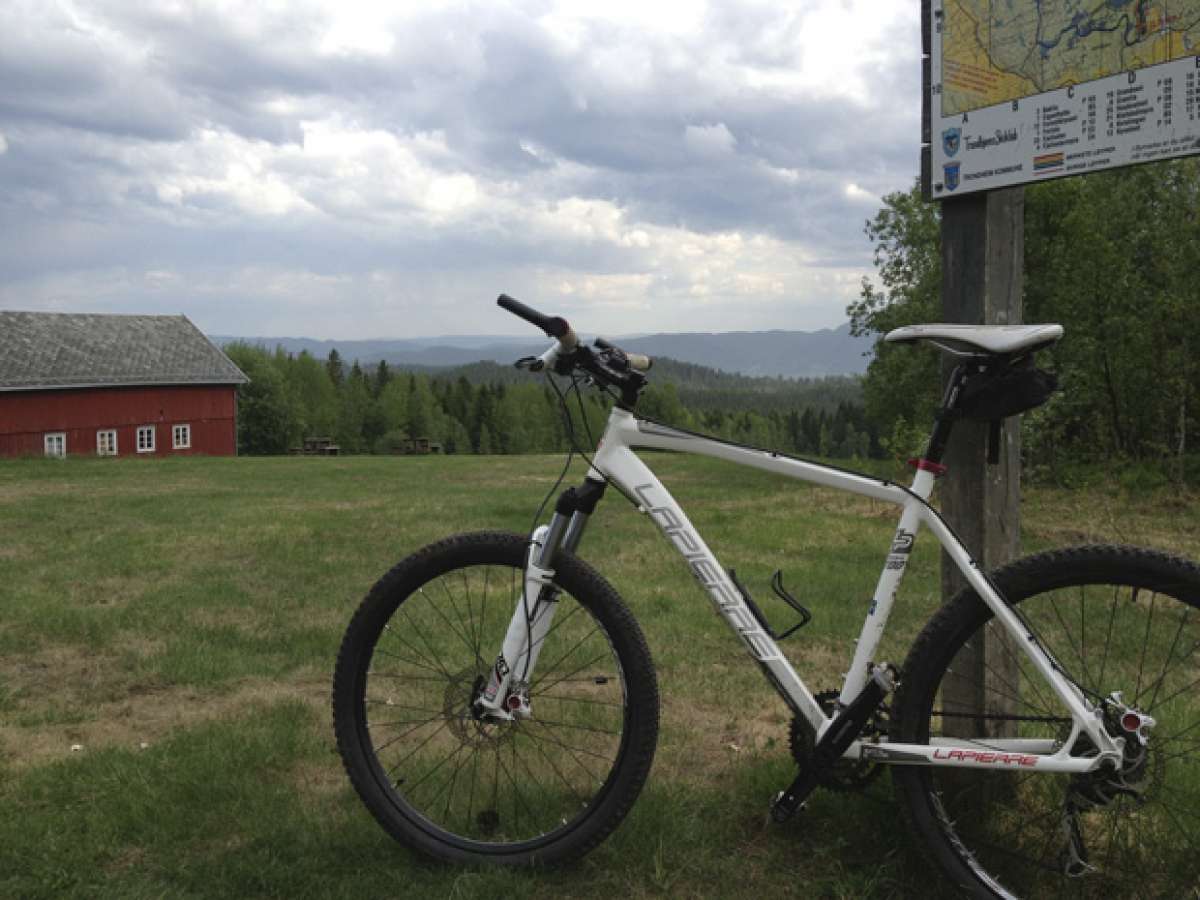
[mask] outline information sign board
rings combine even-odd
[[[935,199],[1200,152],[1200,0],[997,0],[929,0],[928,11],[927,141],[930,145],[926,191]]]

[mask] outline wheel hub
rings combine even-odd
[[[477,701],[482,693],[486,678],[473,668],[467,668],[451,676],[443,695],[442,714],[450,730],[461,744],[478,748],[497,747],[511,738],[511,725],[508,721],[481,716]]]
[[[1068,793],[1068,802],[1077,805],[1081,810],[1106,806],[1121,796],[1128,796],[1140,802],[1162,782],[1163,760],[1160,755],[1153,753],[1149,742],[1149,733],[1156,723],[1154,719],[1136,709],[1125,706],[1118,691],[1105,704],[1104,716],[1105,726],[1110,735],[1123,741],[1121,766],[1106,765],[1092,772],[1073,776]]]

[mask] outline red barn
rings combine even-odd
[[[67,314],[0,311],[0,456],[43,455],[160,456],[182,454],[232,455],[236,453],[236,386],[249,381],[236,365],[184,316]]]

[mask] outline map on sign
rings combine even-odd
[[[946,0],[942,38],[942,115],[947,116],[1200,54],[1200,0],[1176,0],[1154,3],[1138,0],[1039,2],[1016,0]]]
[[[1200,0],[929,0],[929,72],[927,102],[929,133],[928,194],[940,198],[1138,163],[1200,153]]]

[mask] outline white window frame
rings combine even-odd
[[[176,424],[172,426],[172,445],[173,449],[191,449],[191,430],[189,422],[181,424]]]
[[[96,435],[97,441],[96,451],[98,456],[114,456],[118,455],[118,438],[116,429],[103,429],[97,431]],[[111,436],[111,444],[105,439]]]
[[[67,453],[67,441],[65,432],[51,432],[44,434],[44,455],[49,458],[65,458]],[[52,446],[56,447],[52,452]]]
[[[136,448],[138,453],[151,453],[155,452],[156,446],[156,429],[154,425],[146,425],[137,427]],[[144,445],[143,436],[149,434],[148,444]]]

